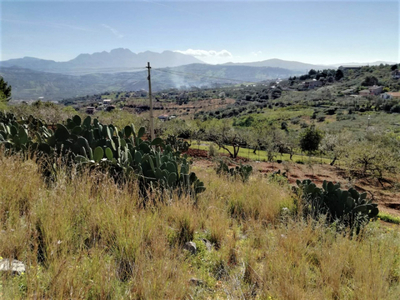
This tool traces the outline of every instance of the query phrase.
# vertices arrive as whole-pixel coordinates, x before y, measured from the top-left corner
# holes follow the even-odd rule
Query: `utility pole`
[[[150,71],[151,67],[150,66],[150,62],[148,62],[146,67],[148,70],[148,75],[149,91],[150,110],[150,133],[151,141],[153,141],[155,137],[154,138],[154,133],[153,116],[153,108],[152,97],[151,82],[151,78]]]

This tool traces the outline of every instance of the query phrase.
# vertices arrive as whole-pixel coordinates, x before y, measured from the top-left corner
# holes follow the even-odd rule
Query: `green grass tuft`
[[[396,224],[400,224],[400,217],[398,217],[385,213],[381,212],[378,214],[378,218],[383,221],[386,222]]]

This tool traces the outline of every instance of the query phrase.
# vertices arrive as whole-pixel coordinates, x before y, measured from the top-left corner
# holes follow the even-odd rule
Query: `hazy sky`
[[[71,59],[82,53],[102,52],[122,47],[137,53],[148,50],[158,52],[169,50],[195,54],[197,58],[210,63],[257,61],[273,58],[323,64],[348,62],[399,61],[399,1],[205,1],[95,1],[14,1],[1,0],[0,5],[1,60],[27,56],[64,61]]]

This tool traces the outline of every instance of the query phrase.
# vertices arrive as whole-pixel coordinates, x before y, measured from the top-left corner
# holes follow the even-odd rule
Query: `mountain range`
[[[151,66],[159,68],[172,67],[196,63],[205,63],[200,60],[192,56],[172,51],[166,51],[159,53],[148,51],[136,54],[128,49],[118,48],[108,52],[104,51],[91,54],[81,54],[71,60],[64,62],[57,62],[53,60],[48,60],[31,57],[27,57],[16,59],[12,59],[0,62],[0,67],[18,67],[30,69],[37,71],[49,72],[65,74],[78,75],[96,73],[107,73],[133,71],[137,69],[144,69],[148,62],[151,62]]]
[[[307,73],[310,69],[321,70],[326,69],[337,68],[336,66],[330,65],[321,65],[305,63],[294,61],[289,61],[273,58],[275,59],[271,59],[260,61],[255,62],[239,63],[227,63],[224,65],[236,65],[256,67],[274,67],[288,69],[303,74]]]
[[[360,66],[371,65],[369,66],[384,64],[388,64],[392,65],[397,63],[395,62],[390,62],[380,61],[365,63],[359,63],[355,62],[336,64],[327,65],[304,63],[296,61],[288,61],[275,58],[261,61],[254,62],[240,63],[227,63],[224,65],[236,65],[256,67],[272,67],[288,69],[295,72],[299,72],[303,74],[307,73],[310,69],[318,70],[331,69],[336,69],[340,66]]]
[[[171,51],[164,51],[160,53],[148,51],[137,53],[137,54],[128,49],[122,48],[118,48],[110,51],[96,52],[92,54],[81,54],[71,60],[63,62],[59,62],[31,57],[12,59],[0,62],[0,67],[19,67],[37,71],[76,75],[80,75],[96,73],[104,73],[131,72],[137,70],[144,69],[148,62],[151,62],[151,66],[157,68],[175,67],[193,64],[206,64],[193,56]],[[386,62],[380,61],[369,63],[349,63],[326,65],[305,63],[296,61],[289,61],[275,58],[266,60],[254,62],[236,63],[229,62],[221,65],[226,66],[268,67],[275,68],[281,68],[289,70],[302,75],[312,69],[318,70],[338,68],[341,65],[363,65],[396,64],[393,62]]]

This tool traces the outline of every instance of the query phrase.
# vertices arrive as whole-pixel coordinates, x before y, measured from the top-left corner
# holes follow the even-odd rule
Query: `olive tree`
[[[400,153],[398,148],[393,148],[391,144],[387,142],[387,140],[379,136],[376,140],[366,139],[366,138],[353,141],[347,144],[348,152],[345,159],[352,170],[362,176],[371,176],[377,179],[382,186],[386,175],[397,173],[400,160]]]
[[[214,126],[208,128],[206,134],[208,137],[208,139],[216,143],[218,147],[223,149],[228,152],[231,158],[235,158],[239,155],[240,147],[246,145],[245,138],[245,133],[243,130],[233,127],[231,123],[225,120],[214,124]]]
[[[323,137],[323,135],[321,131],[315,128],[315,126],[313,125],[304,130],[301,134],[300,139],[300,146],[301,150],[309,153],[309,154],[313,153],[319,149],[319,146],[321,141]]]
[[[332,160],[330,164],[332,166],[334,165],[337,159],[341,159],[347,152],[348,148],[347,146],[351,139],[351,133],[347,132],[343,132],[341,133],[329,133],[325,134],[322,140],[321,141],[321,145],[320,150],[329,155],[330,155]]]

